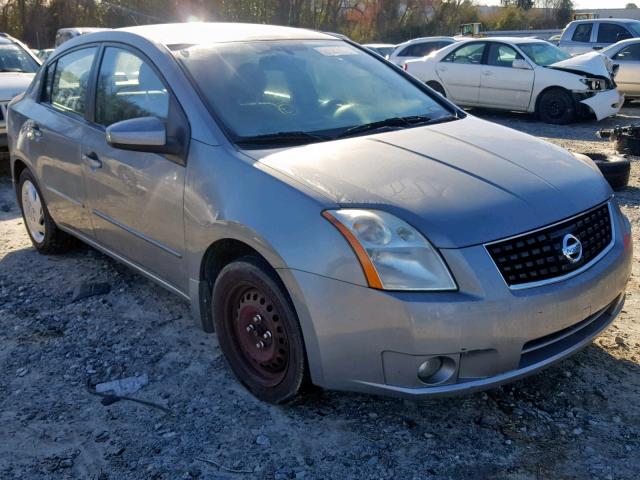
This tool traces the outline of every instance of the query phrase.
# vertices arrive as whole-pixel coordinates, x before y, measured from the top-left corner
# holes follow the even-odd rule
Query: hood
[[[613,71],[613,63],[611,59],[604,55],[598,52],[589,52],[550,65],[549,68],[567,71],[571,73],[593,75],[610,79]]]
[[[8,101],[17,95],[23,92],[27,89],[35,75],[35,73],[7,72],[0,72],[0,101]]]
[[[442,248],[459,248],[504,238],[540,227],[574,215],[606,200],[611,194],[609,187],[594,167],[577,159],[567,151],[531,136],[473,117],[469,116],[461,120],[440,124],[279,150],[245,151],[247,155],[293,179],[292,184],[301,182],[343,207],[378,209],[385,210],[419,228],[435,246]]]

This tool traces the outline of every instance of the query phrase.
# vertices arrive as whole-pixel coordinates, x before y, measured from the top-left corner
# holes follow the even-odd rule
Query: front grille
[[[569,274],[583,267],[593,260],[611,244],[613,239],[610,210],[608,204],[604,204],[575,217],[538,230],[486,245],[487,250],[498,268],[506,283],[511,287],[523,287],[528,284],[549,281]],[[579,239],[582,246],[582,258],[574,264],[563,254],[563,240],[566,234],[571,234]]]

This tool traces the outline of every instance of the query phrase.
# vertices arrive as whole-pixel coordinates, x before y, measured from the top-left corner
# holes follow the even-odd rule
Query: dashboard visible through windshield
[[[196,85],[209,105],[237,143],[306,143],[325,140],[387,128],[404,128],[455,117],[456,111],[448,108],[407,79],[393,67],[354,46],[340,40],[286,41],[243,42],[187,47],[173,52],[190,73]]]

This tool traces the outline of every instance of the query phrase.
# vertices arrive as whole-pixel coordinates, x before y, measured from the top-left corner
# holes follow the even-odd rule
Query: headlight
[[[329,220],[342,234],[354,250],[361,264],[370,287],[388,290],[455,290],[457,287],[447,267],[438,252],[418,231],[405,222],[386,212],[376,210],[342,209],[323,212],[323,216]]]
[[[580,81],[587,86],[588,89],[592,91],[597,91],[604,90],[608,88],[608,83],[605,79],[591,78],[580,78]]]

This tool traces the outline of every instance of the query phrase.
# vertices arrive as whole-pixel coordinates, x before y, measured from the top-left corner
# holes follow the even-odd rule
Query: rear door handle
[[[486,70],[482,72],[484,76],[489,76],[493,75],[493,72],[488,70]]]
[[[82,158],[85,163],[89,166],[90,170],[94,171],[102,167],[102,163],[95,152],[93,152],[86,154],[82,155]]]
[[[593,46],[593,50],[601,50],[604,48],[601,46]]]

